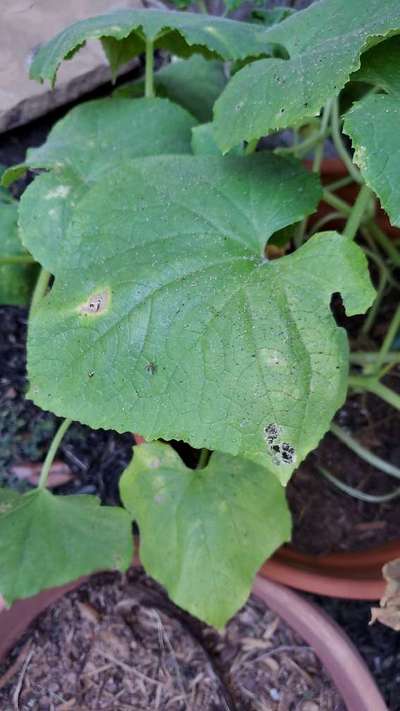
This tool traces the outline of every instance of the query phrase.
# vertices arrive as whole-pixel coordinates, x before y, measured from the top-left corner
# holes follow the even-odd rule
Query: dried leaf
[[[383,576],[387,582],[385,592],[380,602],[380,607],[371,608],[371,618],[370,625],[377,621],[397,631],[400,631],[400,557],[386,564],[382,570]]]

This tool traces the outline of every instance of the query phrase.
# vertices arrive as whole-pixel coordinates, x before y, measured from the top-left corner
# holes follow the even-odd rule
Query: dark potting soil
[[[337,691],[312,650],[275,614],[253,597],[220,634],[173,606],[160,588],[139,570],[130,570],[127,575],[101,574],[66,596],[40,616],[0,669],[0,708],[37,709],[96,711],[103,709],[145,711],[150,710],[193,711],[344,711],[344,706]]]

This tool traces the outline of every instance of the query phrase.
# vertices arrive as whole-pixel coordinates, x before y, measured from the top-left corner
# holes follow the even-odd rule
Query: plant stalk
[[[339,113],[339,106],[338,99],[335,99],[332,104],[331,111],[331,119],[332,137],[336,150],[354,181],[363,185],[363,181],[359,171],[353,163],[351,158],[343,142],[341,131]]]
[[[34,264],[35,260],[29,255],[14,255],[12,256],[8,256],[0,257],[0,266],[7,265],[17,265]]]
[[[361,188],[350,214],[343,233],[348,239],[354,239],[361,224],[372,195],[370,188],[364,184]]]
[[[210,458],[211,454],[209,450],[207,448],[203,448],[200,453],[199,459],[196,466],[196,469],[202,469],[206,467]]]
[[[399,497],[400,495],[400,488],[397,488],[393,491],[389,493],[381,495],[372,495],[361,491],[343,482],[323,467],[317,466],[318,471],[329,481],[340,490],[352,497],[365,502],[378,504],[387,502]]]
[[[330,430],[339,440],[353,451],[362,459],[371,465],[391,476],[400,479],[400,469],[388,462],[375,455],[357,441],[338,426],[331,422]]]
[[[377,377],[361,376],[349,376],[348,381],[349,386],[359,390],[364,390],[373,393],[392,406],[396,409],[400,410],[400,396],[392,390],[380,382]]]
[[[35,287],[32,297],[30,308],[30,315],[31,315],[42,299],[46,293],[51,275],[49,272],[42,268],[40,271]]]
[[[154,87],[154,42],[150,40],[146,39],[145,60],[145,98],[152,98],[155,96]]]
[[[40,476],[37,487],[40,488],[45,488],[47,484],[48,477],[50,469],[55,457],[56,453],[61,442],[72,421],[71,419],[65,419],[61,424],[58,429],[52,441],[44,462],[42,468]]]

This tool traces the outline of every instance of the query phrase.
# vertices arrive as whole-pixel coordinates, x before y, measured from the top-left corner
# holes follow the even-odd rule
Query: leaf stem
[[[392,500],[400,496],[400,488],[397,488],[393,491],[389,493],[381,495],[372,495],[353,487],[343,482],[323,467],[317,465],[317,470],[329,481],[340,490],[356,499],[370,503],[384,503]]]
[[[360,184],[363,184],[363,180],[359,171],[353,163],[351,158],[344,144],[341,132],[339,113],[339,103],[337,98],[332,102],[331,113],[331,121],[332,137],[336,150],[354,181]]]
[[[332,193],[326,187],[323,191],[322,198],[323,201],[340,212],[345,216],[350,216],[352,209],[349,204],[336,195]]]
[[[330,430],[338,439],[362,459],[371,465],[391,476],[400,479],[400,469],[370,452],[370,451],[358,442],[341,428],[333,423],[331,423]]]
[[[154,87],[154,42],[146,38],[145,49],[145,98],[152,98],[155,96]]]
[[[386,254],[392,261],[396,267],[400,267],[400,252],[392,241],[385,233],[374,221],[370,221],[369,223],[365,225],[365,229],[373,238],[383,250]]]
[[[245,155],[249,155],[253,154],[256,150],[259,141],[258,137],[257,139],[253,139],[247,143],[247,144],[244,149],[244,153]]]
[[[29,255],[14,255],[8,256],[0,257],[0,266],[7,265],[15,265],[34,264],[35,260]]]
[[[203,448],[200,453],[199,459],[196,466],[196,469],[202,469],[206,467],[210,458],[211,454],[211,453],[207,448]]]
[[[61,442],[72,421],[71,419],[65,419],[61,424],[58,429],[52,441],[44,462],[42,468],[40,476],[37,487],[40,488],[45,488],[47,484],[47,481],[50,469],[55,457],[56,453]]]
[[[400,306],[399,304],[392,319],[385,337],[379,352],[377,355],[376,364],[376,369],[378,372],[381,368],[390,349],[400,327]]]
[[[348,382],[350,386],[360,390],[365,390],[376,395],[396,409],[400,410],[400,396],[392,390],[380,382],[376,377],[360,376],[349,376]]]
[[[38,305],[44,296],[48,287],[49,281],[51,276],[50,272],[49,272],[42,268],[40,271],[35,287],[32,297],[30,309],[30,316]]]
[[[348,239],[354,239],[363,220],[364,214],[371,200],[372,193],[369,187],[364,184],[361,188],[350,214],[343,233]]]

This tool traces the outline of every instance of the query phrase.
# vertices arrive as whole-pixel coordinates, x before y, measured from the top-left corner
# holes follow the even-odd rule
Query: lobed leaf
[[[289,540],[291,525],[284,490],[273,475],[254,463],[215,452],[204,470],[189,470],[173,449],[161,443],[150,443],[136,447],[133,459],[121,478],[120,487],[122,501],[139,525],[141,538],[140,555],[147,572],[157,579],[166,588],[174,602],[209,624],[222,627],[228,620],[247,600],[253,579],[261,564],[284,542]]]
[[[400,118],[400,96],[380,95],[370,95],[356,103],[346,116],[344,123],[344,131],[350,136],[354,150],[354,161],[358,166],[365,181],[373,190],[379,198],[382,205],[388,214],[392,224],[400,227],[400,167],[399,163],[400,141],[398,130]]]
[[[63,59],[68,58],[83,46],[88,39],[107,39],[105,46],[114,71],[121,61],[125,62],[130,58],[144,51],[146,39],[153,42],[155,48],[162,48],[180,56],[187,57],[194,53],[200,53],[207,57],[212,57],[227,60],[243,59],[250,56],[268,55],[269,49],[264,39],[264,30],[255,24],[238,22],[224,18],[195,13],[174,11],[173,10],[117,10],[111,13],[83,20],[68,27],[40,48],[31,66],[30,77],[42,81],[47,79],[54,83],[58,68]],[[123,41],[122,59],[118,58],[115,40]]]
[[[305,455],[316,446],[346,395],[348,350],[345,332],[337,327],[330,310],[331,293],[341,291],[350,315],[367,309],[373,298],[365,257],[357,246],[332,232],[315,237],[295,253],[270,263],[263,254],[269,236],[313,211],[321,195],[318,181],[297,163],[264,153],[242,158],[209,156],[160,156],[133,160],[106,176],[90,190],[75,209],[51,294],[42,301],[32,318],[28,342],[29,396],[41,407],[96,427],[139,432],[148,439],[181,439],[194,445],[250,458],[274,471],[284,483]],[[23,234],[29,234],[30,213],[21,213]],[[35,256],[41,247],[39,235],[30,242]],[[55,263],[58,246],[49,246],[48,259]]]
[[[34,244],[38,260],[52,273],[63,262],[65,250],[70,249],[66,242],[66,231],[76,208],[91,186],[110,170],[129,158],[167,153],[191,153],[191,129],[198,123],[187,111],[165,99],[153,98],[130,100],[122,98],[96,100],[77,106],[55,125],[44,144],[38,148],[28,150],[26,162],[30,169],[48,168],[51,172],[39,175],[23,194],[20,204],[21,237],[28,250]]]
[[[23,495],[0,488],[0,591],[9,606],[17,599],[28,597],[47,587],[58,586],[82,576],[107,568],[125,571],[132,561],[133,549],[130,520],[126,511],[116,507],[101,507],[96,497],[83,495],[65,496],[54,496],[46,489],[36,489]]]
[[[278,24],[265,31],[265,41],[282,46],[288,52],[288,59],[262,59],[246,66],[233,77],[215,105],[216,137],[222,150],[226,151],[244,140],[250,141],[278,129],[298,126],[319,113],[322,106],[330,97],[337,95],[347,82],[351,74],[359,68],[361,53],[391,33],[400,32],[400,5],[398,0],[326,0],[320,0],[301,12],[296,13]]]

